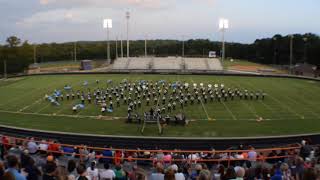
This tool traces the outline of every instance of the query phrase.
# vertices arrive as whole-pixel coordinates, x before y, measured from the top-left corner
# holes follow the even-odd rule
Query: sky
[[[203,38],[213,40],[221,40],[221,33],[218,28],[219,18],[225,18],[229,20],[230,27],[225,34],[226,40],[233,42],[251,43],[258,38],[270,37],[276,34],[281,34],[285,35],[295,33],[305,33],[309,32],[320,34],[320,13],[319,9],[320,5],[320,0],[198,0],[0,0],[0,44],[5,43],[6,38],[12,35],[16,35],[23,40],[27,40],[32,43],[80,41],[85,40],[94,41],[107,39],[107,32],[102,25],[103,19],[108,18],[113,19],[113,27],[110,31],[110,39],[126,39],[126,23],[125,12],[130,11],[129,32],[129,36],[131,40],[144,39],[186,39]]]

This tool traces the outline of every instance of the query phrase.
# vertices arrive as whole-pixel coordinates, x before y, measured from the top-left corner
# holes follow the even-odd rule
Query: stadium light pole
[[[110,48],[109,33],[109,29],[113,28],[112,27],[112,19],[104,19],[103,24],[103,26],[106,30],[107,28],[107,60],[109,64],[111,62],[110,53]]]
[[[77,42],[74,42],[74,61],[77,62]]]
[[[4,78],[7,79],[7,65],[6,60],[3,61],[4,65]]]
[[[147,57],[147,37],[146,35],[145,42],[145,57]]]
[[[226,19],[223,18],[219,20],[219,28],[222,33],[222,63],[225,59],[225,32],[228,28],[229,30],[229,21],[230,20]]]
[[[34,64],[36,64],[36,55],[37,57],[36,53],[37,47],[35,43],[33,46],[33,54]]]
[[[130,49],[129,44],[130,46],[129,39],[129,27],[130,13],[129,11],[126,12],[127,26],[127,58],[128,60],[130,55],[129,51]]]
[[[182,38],[182,58],[184,58],[185,52],[185,48],[184,35]]]
[[[276,47],[277,39],[276,37],[273,38],[274,44],[274,55],[273,62],[274,66],[276,63],[277,51],[276,53],[277,49],[277,45]]]
[[[290,40],[290,58],[289,69],[289,73],[292,74],[292,70],[293,56],[293,41],[294,35],[291,35],[289,36]]]
[[[121,58],[123,58],[123,41],[121,36],[120,40],[121,52]]]
[[[118,59],[118,35],[116,38],[116,59]]]
[[[304,44],[304,64],[307,60],[307,48],[308,38],[306,37],[303,38]]]

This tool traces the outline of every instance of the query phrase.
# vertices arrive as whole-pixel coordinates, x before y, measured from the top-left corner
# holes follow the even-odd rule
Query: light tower
[[[34,64],[38,63],[37,62],[37,51],[36,53],[37,49],[37,45],[35,43],[33,46],[33,54]]]
[[[294,35],[289,35],[290,41],[290,48],[289,46],[290,50],[290,55],[289,60],[290,58],[289,67],[289,74],[292,74],[292,70],[293,56],[293,43]]]
[[[112,27],[112,19],[104,19],[103,24],[103,28],[107,29],[107,60],[109,64],[111,62],[110,53],[110,48],[109,33],[109,29],[113,28]]]
[[[127,26],[127,57],[129,60],[130,53],[129,52],[130,48],[129,47],[129,26],[130,12],[128,11],[126,12]]]
[[[77,59],[77,42],[74,42],[74,60],[76,63]]]
[[[227,19],[223,19],[223,18],[219,20],[219,29],[222,33],[222,63],[225,59],[225,32],[228,28],[229,30],[229,20]]]
[[[120,40],[121,52],[120,50],[121,54],[121,58],[125,57],[123,55],[123,43],[122,36],[121,36]]]
[[[145,38],[145,57],[147,57],[147,35]]]

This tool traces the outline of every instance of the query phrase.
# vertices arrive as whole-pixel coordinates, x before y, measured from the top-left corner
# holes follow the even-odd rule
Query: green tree
[[[10,48],[19,46],[21,42],[21,41],[18,37],[14,36],[11,36],[7,38],[6,41],[8,45]]]

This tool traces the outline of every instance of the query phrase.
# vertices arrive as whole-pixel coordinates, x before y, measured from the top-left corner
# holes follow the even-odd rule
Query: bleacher
[[[180,69],[181,65],[181,58],[171,57],[167,57],[169,58],[154,58],[154,69],[168,69],[172,70],[170,69],[176,70]]]
[[[217,59],[208,59],[210,58],[206,59],[206,62],[207,60],[209,70],[223,70],[223,68],[221,62]]]
[[[149,69],[149,65],[151,60],[150,58],[130,58],[130,63],[129,61],[128,69]]]
[[[207,65],[205,61],[206,61],[206,59],[198,58],[185,58],[186,68],[189,70],[208,70],[208,69]]]
[[[198,58],[192,58],[170,57],[163,58],[157,57],[153,57],[141,58],[133,57],[128,59],[126,58],[120,58],[116,60],[115,61],[112,69],[115,70],[170,70],[182,70],[182,71],[186,70],[190,71],[194,70],[196,71],[200,70],[211,71],[218,71],[223,70],[222,66],[219,60],[218,59]]]
[[[114,62],[113,67],[111,68],[116,69],[127,69],[128,63],[129,65],[129,60],[125,58],[120,58],[115,61]]]

